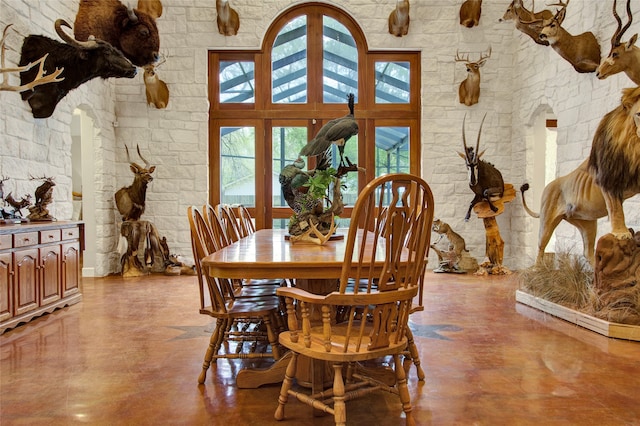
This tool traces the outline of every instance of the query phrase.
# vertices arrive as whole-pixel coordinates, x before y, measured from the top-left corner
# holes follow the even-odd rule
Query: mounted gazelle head
[[[611,39],[611,49],[607,57],[602,60],[596,71],[596,77],[599,79],[604,79],[610,76],[624,71],[633,82],[640,85],[640,55],[640,48],[634,45],[638,37],[637,33],[632,36],[627,42],[622,42],[621,39],[625,32],[630,27],[633,18],[630,7],[630,0],[627,0],[626,7],[627,15],[628,19],[626,24],[622,27],[622,21],[616,10],[617,0],[613,1],[613,14],[617,22],[617,28]]]
[[[480,95],[480,69],[491,56],[491,48],[490,46],[486,54],[481,53],[479,60],[474,62],[469,59],[469,53],[463,56],[460,56],[460,52],[457,51],[455,61],[465,63],[467,74],[467,78],[460,83],[459,90],[459,102],[469,106],[477,103]]]

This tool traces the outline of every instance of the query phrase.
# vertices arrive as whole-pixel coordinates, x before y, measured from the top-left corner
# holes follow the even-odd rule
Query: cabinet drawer
[[[0,250],[11,248],[12,248],[12,235],[8,234],[9,235],[0,235]]]
[[[58,230],[54,230],[40,231],[40,242],[41,244],[53,242],[59,242],[61,239],[61,229],[56,229]]]
[[[70,228],[62,229],[62,238],[63,240],[67,240],[78,239],[79,237],[79,228],[75,227],[77,228]]]
[[[38,232],[26,232],[14,234],[14,247],[18,248],[19,247],[24,247],[38,244]]]

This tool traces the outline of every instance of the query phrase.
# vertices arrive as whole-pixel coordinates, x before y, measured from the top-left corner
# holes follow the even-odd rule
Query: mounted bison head
[[[141,67],[155,62],[159,57],[159,49],[160,43],[158,31],[154,16],[139,9],[129,9],[118,0],[81,0],[74,24],[74,34],[77,40],[88,40],[91,35],[108,42],[118,49],[134,64]]]
[[[45,36],[31,35],[25,38],[22,47],[21,57],[19,65],[22,66],[41,58],[44,54],[49,53],[45,61],[44,67],[47,73],[53,72],[58,68],[65,68],[61,75],[65,79],[61,82],[45,84],[21,93],[22,99],[28,101],[32,109],[33,117],[38,118],[46,118],[51,116],[60,100],[71,90],[96,77],[106,78],[115,77],[133,78],[136,74],[136,68],[116,49],[108,43],[101,40],[92,40],[84,42],[78,42],[63,31],[61,25],[70,26],[66,21],[58,19],[55,24],[56,32],[66,43],[61,43]],[[20,76],[22,84],[33,80],[38,70],[34,69],[22,72]]]

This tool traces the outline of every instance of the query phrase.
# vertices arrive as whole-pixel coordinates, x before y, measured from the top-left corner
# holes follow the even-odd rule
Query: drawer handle
[[[52,235],[48,235],[49,239],[53,239],[55,237]]]
[[[31,240],[28,238],[23,238],[23,242],[28,242]]]

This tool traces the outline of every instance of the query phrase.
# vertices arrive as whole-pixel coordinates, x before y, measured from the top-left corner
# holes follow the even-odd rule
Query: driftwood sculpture
[[[395,9],[389,14],[388,21],[388,29],[389,33],[397,37],[401,37],[408,34],[410,22],[410,7],[409,0],[397,0]]]
[[[237,11],[230,6],[229,0],[216,0],[217,25],[219,33],[226,36],[231,36],[236,35],[239,29],[240,21]]]
[[[482,0],[467,0],[462,3],[459,11],[460,25],[465,26],[463,27],[471,28],[478,25],[481,16],[481,12]]]
[[[602,59],[596,71],[597,78],[604,79],[612,75],[623,72],[637,85],[640,85],[640,49],[635,44],[638,37],[637,33],[632,36],[627,42],[622,42],[622,37],[631,24],[633,19],[630,7],[630,0],[627,0],[626,8],[628,19],[624,26],[622,26],[622,21],[616,10],[617,2],[614,0],[613,5],[613,14],[617,22],[618,26],[611,39],[611,48],[607,57]]]
[[[588,164],[590,173],[595,177],[595,181],[601,188],[611,224],[611,232],[617,239],[629,239],[633,237],[626,225],[622,204],[625,199],[640,192],[640,87],[623,89],[623,95],[619,106],[605,115],[601,121],[594,136]]]
[[[469,59],[469,53],[461,57],[459,52],[456,52],[456,62],[462,62],[465,64],[467,75],[466,79],[461,82],[459,86],[459,102],[469,106],[476,104],[478,102],[480,94],[480,68],[484,66],[486,60],[490,58],[491,54],[491,47],[489,47],[487,54],[481,53],[479,60],[474,62]]]

